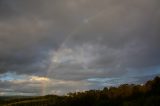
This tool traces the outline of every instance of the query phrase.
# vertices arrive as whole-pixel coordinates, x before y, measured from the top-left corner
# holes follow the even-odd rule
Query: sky
[[[104,87],[117,86],[126,83],[142,84],[160,74],[160,0],[0,0],[0,95],[38,95],[55,94],[62,95],[71,92],[83,91],[91,89],[101,89]]]

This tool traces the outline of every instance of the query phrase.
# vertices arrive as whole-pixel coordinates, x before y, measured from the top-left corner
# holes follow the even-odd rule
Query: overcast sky
[[[0,95],[34,95],[57,94],[64,94],[70,92],[87,90],[92,89],[100,89],[104,87],[115,86],[125,83],[131,83],[140,84],[156,76],[160,75],[160,0],[0,0]]]

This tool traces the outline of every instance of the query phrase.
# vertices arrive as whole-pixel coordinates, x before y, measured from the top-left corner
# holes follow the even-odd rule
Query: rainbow
[[[84,20],[83,21],[81,24],[76,27],[74,28],[76,29],[74,29],[68,34],[66,38],[60,46],[57,51],[58,51],[64,48],[67,42],[74,36],[83,29],[85,25],[90,23],[99,17],[103,15],[106,11],[107,10],[103,10],[99,12],[97,13],[99,14],[96,14]],[[47,72],[47,73],[46,77],[50,77],[49,76],[52,71],[52,70],[56,69],[59,65],[58,64],[54,64],[54,66],[52,60],[48,67]],[[48,85],[47,84],[42,82],[42,87],[41,85],[42,89],[42,93],[40,94],[44,95],[48,92],[46,90]],[[55,55],[54,53],[53,55]]]

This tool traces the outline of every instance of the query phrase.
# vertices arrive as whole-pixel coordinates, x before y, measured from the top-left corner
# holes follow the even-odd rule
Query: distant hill
[[[0,96],[0,100],[7,100],[18,99],[27,98],[34,97],[32,96],[22,96],[16,95],[18,96]]]
[[[45,96],[35,97],[22,98],[4,99],[1,97],[0,98],[0,106],[160,106],[160,77],[156,77],[152,80],[145,83],[147,84],[142,85],[126,84],[121,85],[118,87],[113,87],[107,88],[107,87],[102,90],[91,90],[83,92],[80,92],[70,93],[66,96],[49,95]]]

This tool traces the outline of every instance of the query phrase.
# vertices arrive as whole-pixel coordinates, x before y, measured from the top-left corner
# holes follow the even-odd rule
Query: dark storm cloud
[[[123,75],[127,75],[131,73],[136,76],[140,73],[149,73],[149,76],[153,76],[155,67],[159,67],[160,63],[160,42],[159,44],[160,36],[160,0],[133,0],[135,1],[122,0],[60,0],[0,0],[0,15],[1,13],[0,22],[0,73],[15,72],[18,74],[24,74],[44,76],[61,80],[74,80],[78,81],[85,80],[92,78],[103,78],[122,77]],[[157,76],[160,73],[156,71]]]
[[[2,14],[6,14],[5,20],[1,18],[0,32],[1,30],[0,38],[1,44],[0,42],[1,47],[0,52],[1,50],[0,60],[1,58],[1,72],[9,71],[14,70],[18,72],[22,72],[27,73],[27,71],[22,71],[23,70],[27,68],[28,70],[32,70],[32,64],[38,64],[45,59],[47,60],[47,58],[48,52],[50,48],[54,49],[59,45],[56,45],[60,42],[61,38],[64,39],[61,35],[57,36],[54,35],[57,34],[63,34],[62,30],[61,33],[59,30],[61,29],[55,29],[56,24],[54,27],[53,25],[52,27],[53,20],[48,20],[41,18],[39,18],[40,13],[39,15],[38,12],[42,12],[42,17],[44,16],[43,12],[44,10],[41,1],[38,1],[38,6],[36,9],[35,6],[37,3],[37,1],[31,2],[27,1],[1,1],[2,9],[1,7],[1,12]],[[33,70],[33,74],[36,70],[41,70],[41,66],[37,66],[37,69]],[[52,33],[52,30],[56,30],[54,31]]]

